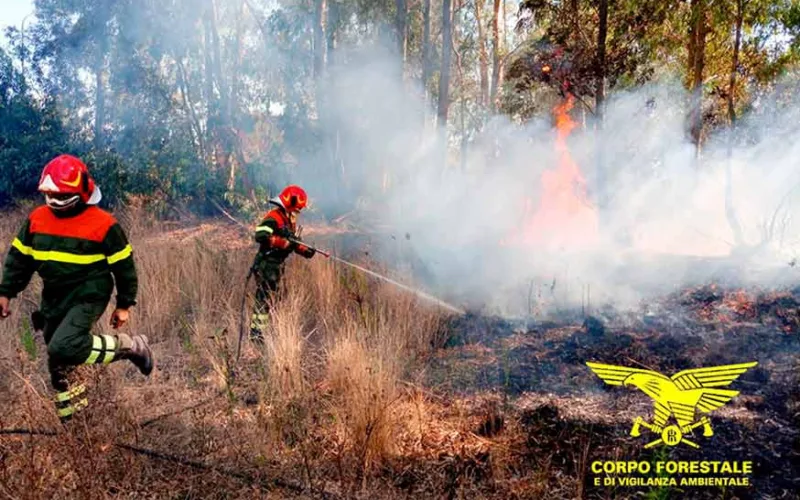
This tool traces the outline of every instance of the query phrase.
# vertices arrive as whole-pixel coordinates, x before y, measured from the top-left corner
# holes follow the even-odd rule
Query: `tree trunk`
[[[608,0],[600,0],[599,7],[599,23],[597,47],[597,56],[595,78],[595,113],[599,122],[602,126],[604,111],[606,75],[606,49],[608,22]]]
[[[735,37],[733,51],[733,55],[727,97],[727,105],[731,130],[735,129],[736,123],[736,115],[734,103],[734,98],[736,83],[736,79],[738,71],[742,32],[743,19],[744,15],[745,0],[736,0],[736,7],[735,30]]]
[[[453,49],[452,34],[452,9],[451,0],[442,0],[442,52],[437,113],[437,124],[442,135],[441,146],[444,152],[443,165],[446,170],[447,167],[447,126],[449,106],[449,91],[451,68],[451,62]]]
[[[206,152],[207,156],[205,160],[214,170],[219,164],[219,160],[218,153],[219,149],[218,138],[218,131],[220,119],[220,111],[219,100],[215,91],[215,76],[213,50],[212,32],[209,8],[207,4],[206,11],[203,16],[203,44],[204,78],[205,78],[204,87],[206,110]]]
[[[224,81],[221,58],[221,48],[219,35],[217,25],[215,0],[209,0],[208,12],[213,54],[213,58],[214,80],[219,93],[221,108],[223,114],[222,118],[226,123],[231,113],[230,104],[226,87]]]
[[[197,153],[199,158],[205,158],[206,154],[205,149],[206,149],[202,126],[194,108],[192,97],[185,68],[180,58],[176,58],[177,70],[178,82],[180,88],[183,101],[190,118],[190,132],[197,142]]]
[[[239,6],[237,6],[234,30],[234,37],[232,46],[233,54],[232,67],[229,68],[230,82],[229,96],[226,111],[227,135],[231,137],[229,143],[236,141],[238,143],[238,135],[233,120],[233,116],[235,103],[238,97],[237,78],[241,61],[241,41],[240,37],[241,29],[241,10],[240,6],[242,2],[239,2]],[[232,156],[228,160],[229,173],[227,185],[227,190],[231,192],[235,191],[237,174],[244,174],[244,160],[241,148],[229,144],[228,154]]]
[[[466,171],[467,159],[468,143],[467,122],[466,118],[467,114],[467,93],[462,91],[459,96],[460,111],[459,115],[460,119],[460,133],[461,137],[460,146],[460,167],[462,171]],[[456,49],[455,54],[455,66],[457,69],[457,81],[455,82],[456,88],[463,88],[465,83],[463,61],[462,53]],[[458,38],[458,32],[454,32],[454,44],[458,47],[462,47],[461,42]],[[455,8],[456,10],[460,9],[459,4]]]
[[[246,161],[239,132],[237,116],[240,87],[238,75],[241,73],[243,52],[241,43],[243,27],[244,5],[243,0],[239,0],[236,6],[236,16],[233,46],[233,66],[230,70],[230,90],[226,110],[227,114],[226,118],[228,134],[228,151],[232,156],[228,185],[229,191],[234,191],[236,186],[237,169],[241,182],[243,193],[252,194],[252,188],[248,173],[245,167]]]
[[[346,181],[346,174],[344,161],[341,152],[341,133],[338,126],[331,125],[327,128],[332,130],[326,140],[333,167],[335,171],[334,175],[338,181],[335,185],[337,196],[342,196],[342,189],[345,185]],[[339,25],[340,7],[336,1],[331,1],[327,5],[326,21],[325,25],[327,44],[326,66],[329,68],[336,63],[337,29]],[[331,82],[332,75],[327,75],[327,81]]]
[[[691,0],[690,38],[689,45],[689,61],[690,89],[692,93],[689,117],[691,138],[696,148],[696,153],[699,157],[701,145],[703,122],[702,111],[703,89],[703,77],[705,61],[705,49],[708,30],[706,19],[706,0]]]
[[[448,114],[449,108],[449,90],[453,47],[452,36],[452,9],[451,0],[443,0],[442,5],[442,53],[439,85],[438,108],[437,114],[439,122],[438,125],[444,129],[447,125]]]
[[[581,28],[579,23],[580,19],[579,0],[570,0],[570,5],[571,23],[574,37],[578,35],[578,30]],[[604,9],[602,3],[606,3],[606,11],[607,9],[607,3],[605,0],[601,0],[600,10]],[[602,17],[602,11],[598,16]]]
[[[429,102],[429,84],[432,72],[431,41],[431,0],[423,0],[423,28],[422,51],[422,71],[421,80],[426,106],[426,110]],[[425,112],[423,120],[427,123],[427,112]]]
[[[398,53],[400,57],[402,72],[404,73],[407,55],[407,31],[406,27],[407,23],[407,4],[406,0],[395,0],[396,12],[395,21],[395,25],[398,48]]]
[[[230,71],[230,79],[229,114],[228,119],[232,125],[234,116],[237,111],[240,92],[240,84],[238,76],[242,67],[243,53],[241,40],[242,40],[244,10],[244,1],[240,0],[237,6],[236,11],[235,31],[233,45],[234,59],[233,61],[234,65],[232,71]]]
[[[500,29],[500,13],[502,0],[494,0],[493,8],[492,27],[493,49],[493,66],[490,96],[490,108],[493,112],[497,110],[498,104],[499,88],[502,84],[502,61],[501,57],[502,45],[502,41]]]
[[[315,0],[315,7],[313,23],[313,69],[315,81],[315,95],[317,119],[320,124],[323,131],[322,143],[324,148],[328,148],[330,164],[321,165],[322,169],[320,173],[328,171],[327,167],[333,164],[334,160],[329,136],[325,131],[325,125],[327,121],[326,100],[324,92],[325,87],[323,79],[323,75],[325,71],[326,61],[327,36],[326,33],[326,18],[327,4],[326,0]]]
[[[315,9],[313,33],[314,55],[314,74],[315,78],[320,79],[324,70],[326,54],[325,26],[326,22],[325,16],[326,12],[326,0],[315,0]]]
[[[477,24],[478,46],[479,65],[480,95],[479,104],[485,107],[488,103],[489,97],[488,51],[487,52],[485,27],[483,21],[483,9],[485,0],[475,0],[475,13]]]
[[[733,199],[732,161],[736,126],[736,116],[734,98],[736,83],[736,77],[738,72],[743,20],[744,16],[745,0],[736,0],[735,35],[731,68],[727,97],[727,103],[730,126],[727,154],[727,159],[725,175],[725,205],[726,217],[733,233],[734,243],[738,246],[744,245],[744,239]]]
[[[463,93],[460,99],[461,109],[461,118],[460,122],[461,128],[461,140],[460,163],[460,167],[463,173],[467,169],[469,137],[467,131],[466,116],[467,112],[466,107],[466,97]]]
[[[326,45],[327,53],[326,57],[328,66],[331,66],[334,62],[334,52],[336,48],[336,33],[339,20],[339,6],[337,2],[331,1],[327,6],[326,20],[325,27],[327,40]]]

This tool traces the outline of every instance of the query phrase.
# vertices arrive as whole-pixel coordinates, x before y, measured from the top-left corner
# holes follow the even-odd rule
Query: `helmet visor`
[[[80,196],[78,194],[68,193],[46,193],[45,196],[46,204],[50,207],[57,210],[65,210],[75,205],[80,200]]]

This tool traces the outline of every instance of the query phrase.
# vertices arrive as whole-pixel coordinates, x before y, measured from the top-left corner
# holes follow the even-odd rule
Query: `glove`
[[[295,249],[295,252],[304,257],[308,259],[312,258],[316,254],[316,250],[302,244],[298,244]]]
[[[9,308],[10,299],[4,296],[0,296],[0,319],[4,319],[9,316],[10,312],[10,306]]]
[[[117,308],[114,311],[110,319],[110,323],[113,328],[117,329],[121,327],[128,322],[129,318],[129,311],[126,309]]]

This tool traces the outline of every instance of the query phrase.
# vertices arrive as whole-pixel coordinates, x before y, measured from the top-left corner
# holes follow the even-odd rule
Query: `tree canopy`
[[[450,151],[440,168],[464,167],[471,148],[497,113],[521,123],[548,112],[559,95],[571,92],[591,119],[601,121],[605,94],[667,77],[680,79],[694,97],[685,103],[688,133],[699,148],[710,131],[735,125],[736,117],[796,71],[800,47],[800,4],[795,0],[569,0],[524,0],[518,5],[502,0],[402,0],[378,2],[371,0],[36,0],[36,22],[24,29],[9,27],[0,57],[0,163],[7,174],[0,181],[0,206],[33,194],[40,169],[49,158],[65,151],[86,157],[112,203],[130,194],[146,194],[167,204],[183,203],[203,212],[212,198],[244,206],[300,176],[330,188],[321,205],[383,194],[393,183],[381,155],[360,144],[356,129],[387,128],[386,144],[392,145],[391,129],[373,122],[352,102],[345,118],[339,103],[348,67],[368,55],[366,48],[383,47],[386,93],[409,91],[426,104],[401,120],[417,120],[422,131],[437,125],[446,132]],[[381,105],[378,97],[364,99],[371,106]]]

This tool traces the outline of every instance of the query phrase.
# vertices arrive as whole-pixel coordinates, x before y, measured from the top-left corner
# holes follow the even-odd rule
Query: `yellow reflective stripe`
[[[52,261],[66,263],[88,265],[107,259],[110,265],[132,256],[132,248],[129,243],[124,249],[107,257],[100,254],[81,255],[52,250],[45,251],[33,249],[32,247],[24,245],[17,237],[12,241],[12,246],[25,255],[30,256],[39,261]]]
[[[114,338],[107,335],[103,335],[106,341],[106,349],[105,354],[103,360],[103,364],[109,364],[113,359],[115,354],[116,348],[116,343]]]
[[[56,400],[59,402],[62,402],[70,400],[74,397],[84,393],[86,389],[85,385],[81,384],[65,392],[58,393],[56,396]]]
[[[63,408],[58,409],[57,413],[59,417],[67,417],[73,414],[77,411],[84,409],[88,406],[88,398],[84,398],[70,406]]]
[[[112,336],[107,335],[97,336],[93,335],[92,338],[93,343],[92,350],[84,364],[96,364],[102,355],[102,362],[104,364],[108,364],[113,361],[117,345],[116,339]],[[103,347],[104,343],[105,340],[105,347]]]
[[[258,226],[255,231],[256,232],[261,232],[265,231],[271,233],[273,233],[273,229],[271,227],[267,226]]]
[[[92,337],[93,341],[92,351],[91,352],[84,364],[95,364],[101,353],[103,351],[101,338],[93,335]]]
[[[109,335],[103,335],[104,340],[105,338],[106,345],[105,349],[108,350],[112,350],[112,351],[116,349],[116,341],[114,337]]]
[[[60,417],[64,417],[72,415],[75,411],[74,407],[73,408],[72,406],[61,409],[58,410],[58,416]]]
[[[46,251],[33,249],[33,248],[25,245],[16,237],[11,245],[25,255],[33,257],[36,261],[51,261],[74,264],[86,265],[95,263],[107,259],[104,255],[99,254],[81,255],[58,251],[50,250]]]
[[[270,318],[269,314],[252,314],[251,319],[251,325],[260,324],[268,324]]]
[[[114,264],[131,256],[132,252],[132,248],[129,243],[124,249],[120,251],[115,253],[107,258],[109,264]]]
[[[25,246],[18,238],[15,238],[12,243],[12,246],[22,253],[23,254],[29,256],[31,256],[33,251],[32,247]]]
[[[270,318],[269,314],[252,314],[251,319],[250,328],[259,328],[257,329],[265,328],[269,326],[269,318]]]

